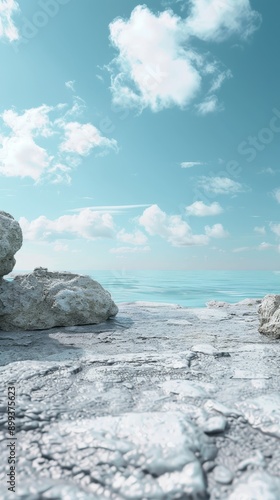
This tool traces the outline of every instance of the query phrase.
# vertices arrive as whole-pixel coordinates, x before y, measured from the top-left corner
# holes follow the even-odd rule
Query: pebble
[[[215,467],[214,472],[214,478],[216,482],[223,484],[230,484],[233,480],[234,477],[232,472],[227,468],[225,466],[219,465]]]
[[[222,432],[226,429],[227,423],[227,422],[226,418],[221,415],[222,416],[217,416],[211,417],[204,423],[202,427],[203,431],[207,434],[211,434],[215,433]]]

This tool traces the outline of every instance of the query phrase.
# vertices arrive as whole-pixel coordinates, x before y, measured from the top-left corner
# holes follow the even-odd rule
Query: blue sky
[[[280,113],[279,29],[280,3],[276,0],[180,0],[148,1],[144,4],[131,0],[93,2],[89,0],[0,0],[0,29],[1,87],[0,116],[0,186],[1,208],[19,220],[24,233],[24,245],[17,255],[17,269],[30,269],[39,265],[56,269],[279,269],[280,251],[280,168],[279,159]]]

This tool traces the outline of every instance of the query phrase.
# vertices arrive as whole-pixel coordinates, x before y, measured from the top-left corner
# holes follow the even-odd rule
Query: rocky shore
[[[0,497],[7,500],[15,496],[8,488],[7,480],[9,451],[7,444],[8,420],[7,411],[8,387],[15,387],[16,439],[15,443],[16,463],[16,498],[29,500],[50,499],[72,500],[89,499],[181,499],[278,500],[280,496],[280,346],[278,341],[258,333],[258,309],[260,301],[247,300],[235,305],[214,302],[204,309],[189,309],[170,304],[136,303],[120,304],[118,316],[97,325],[74,326],[37,331],[1,332],[0,376],[1,386]]]

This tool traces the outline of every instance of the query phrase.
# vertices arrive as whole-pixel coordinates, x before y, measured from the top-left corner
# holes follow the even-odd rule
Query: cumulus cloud
[[[2,0],[0,3],[0,38],[11,42],[15,41],[19,39],[19,33],[13,19],[14,14],[18,12],[19,10],[18,2],[14,0]]]
[[[205,97],[196,108],[201,115],[221,109],[214,93],[219,89],[225,80],[233,76],[229,69],[221,68],[218,62],[207,53],[203,53],[203,48],[200,44],[200,52],[194,49],[195,39],[202,40],[221,41],[234,34],[247,38],[260,24],[260,16],[251,8],[249,0],[191,0],[191,8],[189,16],[185,18],[177,15],[170,9],[155,14],[146,5],[139,5],[133,10],[129,19],[118,18],[109,24],[111,43],[118,53],[107,67],[111,73],[111,90],[114,103],[126,107],[135,107],[139,112],[148,107],[155,112],[174,106],[183,108],[193,102],[198,97],[201,90],[205,88]]]
[[[225,238],[229,236],[229,233],[223,228],[222,224],[218,223],[216,225],[215,223],[212,227],[208,226],[205,227],[205,231],[206,235],[210,238],[217,238],[217,239],[221,238]]]
[[[259,234],[264,235],[266,234],[266,230],[264,226],[256,226],[255,228],[254,226],[254,231]]]
[[[201,78],[199,73],[195,66],[192,54],[183,48],[185,37],[181,18],[169,11],[165,11],[155,15],[145,6],[137,6],[132,12],[130,19],[126,21],[120,18],[117,19],[110,24],[110,40],[119,53],[110,66],[112,73],[112,86],[113,100],[117,103],[135,106],[139,108],[150,107],[154,112],[173,105],[184,106],[192,100],[200,88]]]
[[[253,10],[250,4],[250,0],[191,0],[191,10],[190,15],[186,21],[186,25],[190,33],[194,36],[202,40],[220,42],[235,34],[239,35],[241,38],[246,39],[260,26],[261,20],[260,14]]]
[[[131,244],[134,245],[144,245],[146,244],[148,240],[146,235],[142,232],[138,230],[134,231],[133,233],[129,233],[122,229],[117,234],[117,239],[125,243]]]
[[[23,232],[24,240],[54,241],[60,239],[64,239],[83,238],[89,240],[100,238],[113,238],[115,234],[115,229],[113,220],[111,214],[103,214],[86,208],[78,214],[70,215],[65,215],[53,220],[48,219],[46,216],[41,216],[29,222],[25,217],[22,217],[18,220]]]
[[[36,181],[43,179],[48,179],[55,183],[71,181],[70,171],[81,162],[81,157],[88,155],[95,147],[103,151],[110,149],[117,149],[117,144],[115,140],[104,137],[98,129],[90,123],[85,124],[73,120],[73,113],[81,114],[81,106],[76,107],[75,103],[69,110],[67,105],[60,104],[53,106],[42,105],[36,108],[31,108],[19,113],[14,109],[5,110],[0,116],[0,175],[11,177],[29,177]]]
[[[234,194],[239,193],[244,191],[244,187],[238,182],[226,177],[212,177],[202,176],[199,180],[198,184],[200,188],[209,193],[218,194]]]
[[[194,216],[202,217],[207,216],[212,216],[221,214],[223,212],[223,208],[221,206],[218,202],[213,202],[213,203],[209,205],[203,204],[205,203],[201,201],[197,201],[193,203],[193,204],[186,207],[186,211],[187,215]]]
[[[91,123],[83,124],[76,122],[64,123],[65,138],[60,147],[61,151],[72,153],[76,153],[82,156],[88,155],[93,148],[102,146],[109,147],[115,147],[116,149],[117,144],[115,140],[109,139],[103,136],[99,130],[94,126]]]
[[[180,215],[168,215],[157,206],[159,205],[152,205],[151,207],[147,208],[139,218],[139,224],[151,235],[156,235],[161,237],[170,243],[174,246],[208,245],[209,241],[209,237],[203,234],[197,235],[193,234],[190,226],[184,221]]]

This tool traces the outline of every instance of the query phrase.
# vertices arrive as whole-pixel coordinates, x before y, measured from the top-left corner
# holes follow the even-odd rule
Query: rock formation
[[[112,300],[110,293],[103,289],[101,285],[90,277],[66,272],[50,272],[44,268],[36,268],[32,273],[16,276],[13,281],[4,280],[3,276],[11,272],[15,264],[14,254],[19,250],[22,244],[22,232],[19,225],[10,214],[0,211],[0,329],[8,331],[19,330],[31,330],[46,329],[58,326],[70,326],[100,323],[117,314],[118,308]]]
[[[3,211],[0,211],[0,279],[5,275],[9,274],[13,269],[16,262],[14,256],[15,253],[21,248],[22,244],[22,232],[20,226],[16,220],[9,214]]]
[[[280,338],[280,295],[266,295],[262,301],[258,309],[260,322],[259,327],[259,332],[266,335],[270,336],[273,338]]]

